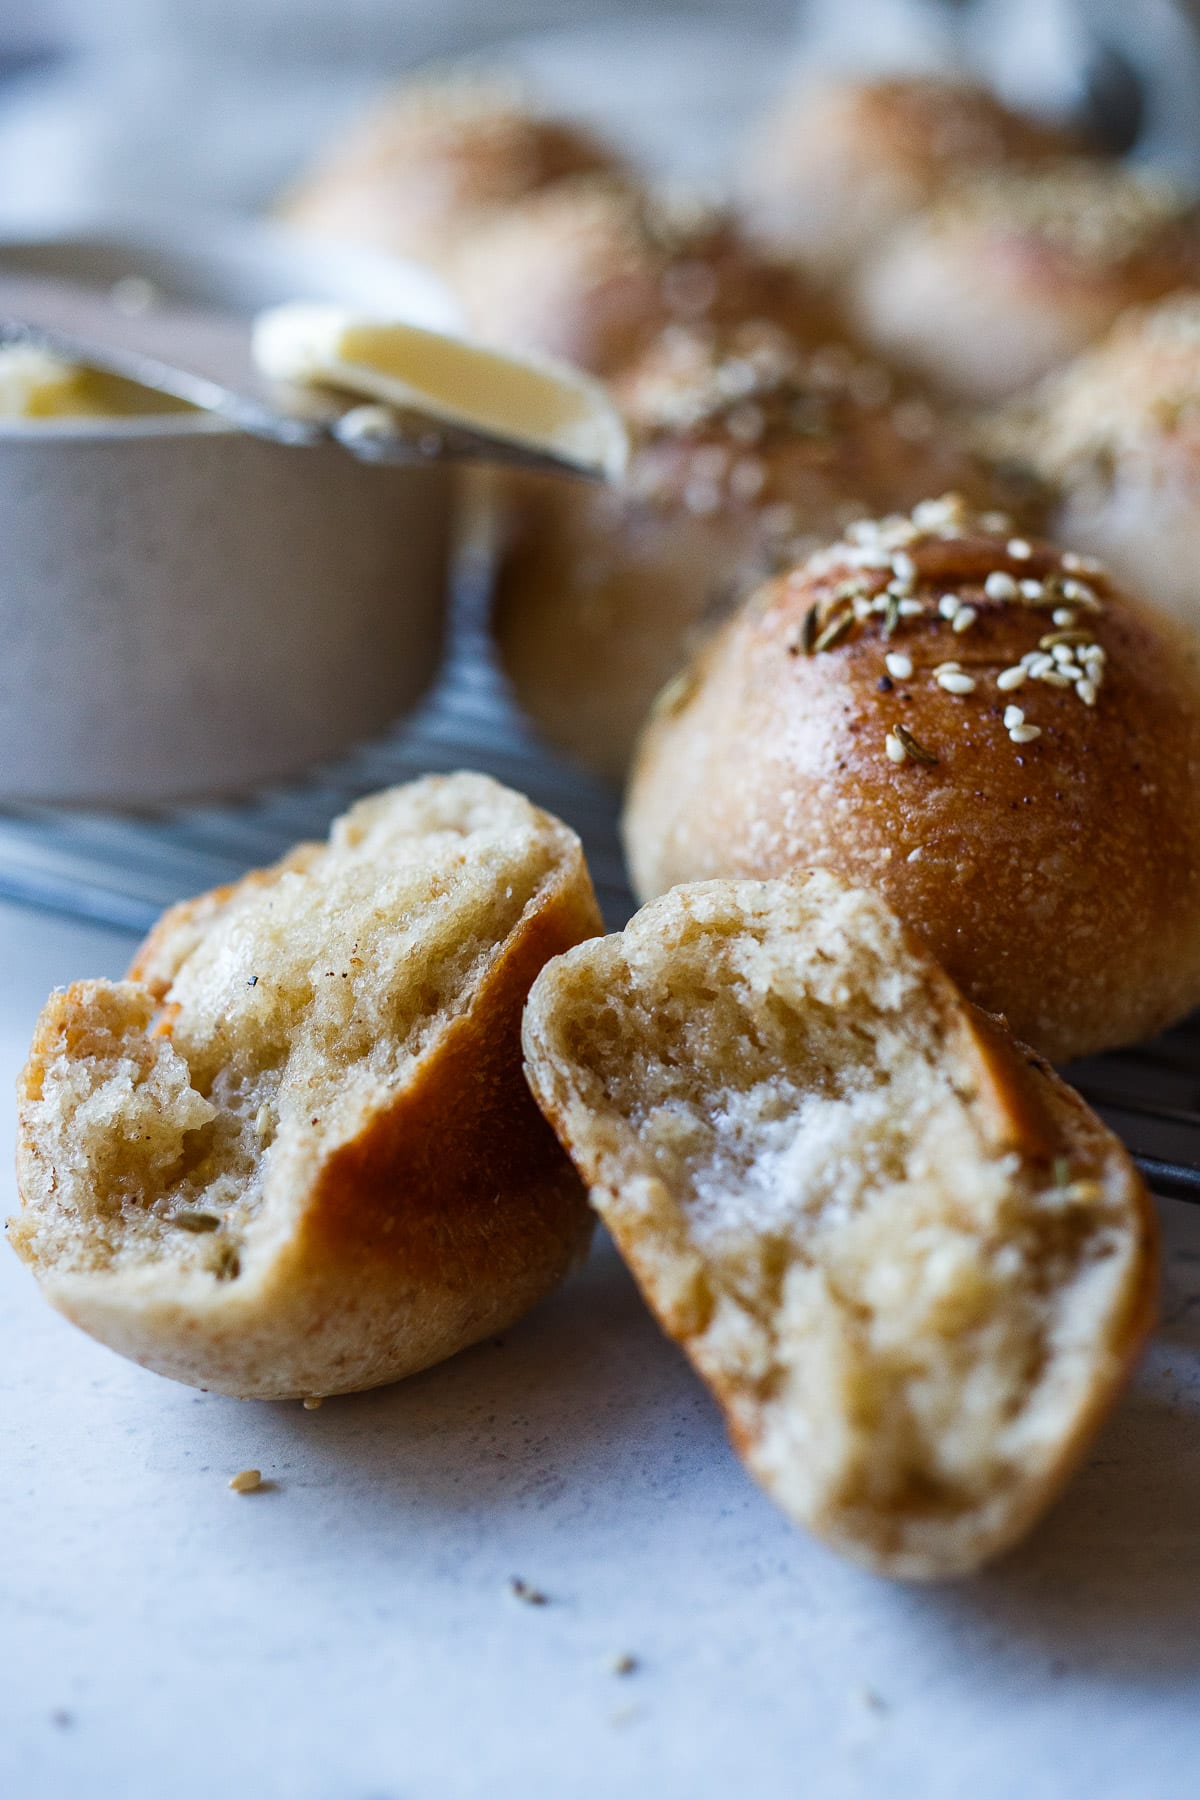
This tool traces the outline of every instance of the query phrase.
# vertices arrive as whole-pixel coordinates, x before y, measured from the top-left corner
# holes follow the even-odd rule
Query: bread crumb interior
[[[807,1519],[865,1513],[936,1519],[981,1505],[1038,1456],[1059,1402],[1093,1345],[1133,1251],[1127,1211],[1080,1160],[1035,1163],[990,1137],[974,1102],[978,1071],[947,1038],[951,1018],[889,914],[823,877],[807,885],[714,883],[680,891],[648,909],[623,936],[575,953],[566,1002],[554,1011],[551,1055],[573,1071],[601,1177],[598,1202],[633,1249],[639,1273],[674,1306],[699,1364],[734,1393],[732,1420],[754,1435],[754,1463],[783,1501]]]
[[[517,795],[474,777],[392,791],[361,804],[336,825],[330,843],[267,883],[239,888],[199,931],[181,920],[170,984],[88,982],[60,997],[60,1016],[44,1028],[27,1076],[27,1124],[49,1173],[15,1227],[38,1261],[86,1272],[158,1261],[236,1280],[269,1206],[272,1168],[290,1159],[320,1156],[355,1134],[373,1108],[385,1106],[432,1043],[465,1008],[562,851],[556,829]],[[157,959],[171,963],[170,938]]]

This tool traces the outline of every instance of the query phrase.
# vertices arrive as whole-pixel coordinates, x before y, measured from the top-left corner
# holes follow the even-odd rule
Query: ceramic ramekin
[[[417,701],[437,668],[442,641],[453,500],[453,474],[443,467],[366,467],[335,446],[296,450],[257,440],[200,414],[156,414],[134,419],[0,422],[0,800],[130,804],[225,794],[301,770],[383,729]],[[189,221],[186,228],[127,223],[0,235],[0,267],[106,282],[138,274],[183,301],[211,301],[246,312],[296,297],[338,300],[444,327],[458,323],[452,303],[429,276],[382,258],[328,252],[270,228]]]

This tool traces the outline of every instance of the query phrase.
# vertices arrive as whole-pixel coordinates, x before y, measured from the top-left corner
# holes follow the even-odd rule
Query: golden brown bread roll
[[[992,401],[1012,394],[1079,352],[1108,330],[1123,310],[1200,282],[1200,215],[1194,205],[1164,180],[1104,162],[1079,159],[1028,171],[1009,171],[965,181],[940,205],[899,232],[861,270],[852,289],[853,315],[867,342],[944,391],[968,400]]]
[[[926,403],[897,387],[885,368],[837,344],[808,350],[774,326],[749,321],[724,330],[669,328],[614,386],[634,444],[627,480],[620,491],[545,483],[537,500],[526,489],[524,515],[498,573],[495,621],[501,659],[519,702],[551,741],[605,776],[621,777],[652,699],[697,642],[764,573],[825,541],[865,512],[890,511],[953,485],[981,502],[1002,491],[988,470]]]
[[[989,421],[981,437],[990,451],[1030,470],[1058,495],[1050,525],[1058,538],[1104,558],[1116,576],[1200,631],[1200,294],[1184,293],[1124,316],[1105,340]]]
[[[1200,1003],[1200,647],[1166,619],[1126,598],[1096,565],[1044,542],[1028,543],[944,501],[919,507],[911,519],[863,525],[842,542],[764,586],[704,649],[659,706],[639,746],[623,825],[635,890],[646,898],[678,883],[718,876],[768,877],[819,865],[883,895],[974,1002],[1007,1017],[1017,1035],[1057,1061],[1142,1038]]]
[[[1067,133],[1014,112],[983,87],[957,79],[929,76],[900,76],[868,80],[810,75],[792,86],[752,141],[739,188],[749,223],[765,240],[824,278],[845,276],[864,255],[873,254],[889,231],[926,207],[966,170],[1016,166],[1067,153],[1072,143]]]
[[[546,965],[531,992],[523,1030],[529,1080],[654,1310],[713,1391],[749,1469],[784,1508],[841,1552],[887,1575],[924,1579],[963,1574],[1014,1542],[1046,1507],[1087,1445],[1152,1324],[1156,1279],[1154,1222],[1146,1193],[1124,1150],[1069,1087],[964,999],[879,900],[821,872],[781,882],[716,882],[677,889],[642,910],[621,935],[591,941]]]
[[[519,1018],[531,982],[545,960],[601,927],[576,836],[516,794],[481,776],[432,777],[360,802],[335,825],[328,845],[304,845],[275,867],[168,912],[122,982],[82,981],[50,997],[19,1085],[18,1177],[23,1209],[9,1231],[52,1304],[92,1335],[150,1369],[208,1389],[272,1399],[368,1388],[426,1367],[514,1321],[545,1295],[586,1251],[590,1225],[580,1186],[530,1100],[521,1076]]]
[[[455,285],[474,330],[488,340],[515,349],[542,352],[607,377],[626,366],[671,322],[693,325],[757,317],[775,321],[813,343],[838,332],[828,306],[796,272],[752,249],[728,214],[695,199],[655,193],[611,176],[582,176],[553,186],[497,213],[464,242],[454,270]]]
[[[448,268],[464,236],[493,211],[574,174],[619,170],[623,159],[579,125],[541,115],[508,81],[459,73],[412,82],[388,97],[325,155],[281,203],[280,214],[293,226]]]

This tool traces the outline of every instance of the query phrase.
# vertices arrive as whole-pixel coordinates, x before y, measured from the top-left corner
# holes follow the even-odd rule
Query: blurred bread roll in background
[[[812,340],[836,329],[827,306],[795,271],[751,248],[731,216],[696,196],[656,193],[620,178],[584,176],[552,186],[496,213],[464,242],[454,270],[454,282],[472,327],[483,338],[514,349],[539,351],[607,377],[628,365],[668,323],[697,324],[755,317],[774,321]]]
[[[910,519],[861,524],[841,542],[766,584],[722,629],[662,700],[638,749],[623,826],[635,890],[644,899],[680,883],[714,877],[771,877],[819,866],[881,894],[976,1003],[1006,1016],[1017,1035],[1057,1061],[1139,1039],[1184,1016],[1200,999],[1200,647],[1170,621],[1128,599],[1098,566],[945,501],[921,505]]]
[[[412,82],[396,90],[327,151],[280,204],[281,217],[298,228],[408,257],[445,269],[451,264],[463,239],[489,213],[574,174],[620,170],[624,159],[580,124],[543,115],[510,80],[457,73]]]
[[[1182,293],[1123,317],[1105,340],[985,424],[980,439],[990,452],[1023,466],[1057,492],[1052,529],[1063,540],[1102,557],[1117,576],[1200,632],[1200,294]]]
[[[1066,132],[1013,111],[986,88],[967,81],[935,76],[901,76],[868,80],[826,75],[804,77],[789,86],[781,102],[756,133],[741,171],[739,194],[751,227],[762,239],[826,280],[844,277],[891,230],[928,206],[965,170],[1018,166],[1068,152],[1073,141]]]
[[[994,503],[999,489],[988,467],[924,401],[899,387],[885,368],[840,343],[807,348],[777,327],[759,320],[721,329],[668,328],[614,386],[634,440],[627,480],[620,490],[544,483],[536,500],[526,488],[527,510],[498,573],[495,625],[501,660],[519,702],[551,742],[605,775],[619,779],[656,693],[739,597],[781,561],[793,561],[864,513],[906,509],[924,494],[954,486],[980,504]]]
[[[852,312],[856,325],[874,348],[946,393],[968,401],[992,401],[1011,395],[1077,354],[1107,331],[1125,309],[1200,283],[1200,214],[1188,198],[1164,179],[1097,160],[1074,159],[1031,170],[1007,170],[964,180],[932,211],[915,219],[863,264],[853,285]]]

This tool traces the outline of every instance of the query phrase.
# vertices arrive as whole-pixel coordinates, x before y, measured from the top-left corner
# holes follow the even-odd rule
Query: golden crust
[[[646,729],[630,786],[624,830],[636,893],[646,898],[681,882],[720,876],[771,877],[798,867],[826,867],[883,895],[974,1001],[1007,1017],[1016,1034],[1058,1061],[1143,1037],[1186,1013],[1200,1001],[1200,681],[1196,647],[1073,558],[1042,542],[1016,544],[975,524],[947,539],[900,521],[879,568],[862,568],[879,546],[842,544],[762,589],[700,654]],[[1053,606],[1105,659],[1084,703],[1083,663],[1053,665],[1053,681],[1029,677],[1003,691],[996,680],[1056,631],[1050,588],[1034,603],[1020,600],[1017,583],[1049,580],[1099,594],[1098,608]],[[919,611],[885,637],[886,615],[874,610],[814,655],[803,654],[805,621],[836,623],[853,602],[835,597],[848,581],[878,595],[912,560]],[[946,595],[975,609],[969,629],[957,632],[938,606]],[[898,727],[938,759],[927,767],[888,741]],[[971,692],[947,691],[933,671],[958,662]],[[990,599],[983,586],[992,572],[1018,597]]]
[[[232,1280],[172,1260],[170,1241],[159,1254],[96,1269],[67,1256],[59,1267],[43,1233],[62,1170],[79,1149],[49,1138],[37,1106],[57,1069],[95,1048],[96,1027],[116,994],[143,995],[157,1032],[171,1036],[181,1025],[170,984],[212,923],[240,895],[266,888],[319,853],[309,845],[271,869],[172,910],[135,957],[132,984],[80,983],[52,998],[43,1014],[20,1086],[19,1182],[25,1211],[11,1226],[14,1248],[32,1263],[48,1299],[75,1323],[129,1358],[178,1380],[243,1396],[282,1398],[358,1390],[411,1374],[512,1323],[548,1292],[585,1253],[591,1229],[579,1184],[531,1102],[521,1076],[519,1034],[524,998],[542,963],[601,927],[577,839],[530,808],[556,838],[555,861],[462,1010],[444,1022],[384,1101],[362,1108],[356,1128],[292,1170],[291,1191],[274,1197],[272,1219]]]
[[[620,779],[654,697],[697,645],[749,588],[779,564],[796,560],[864,514],[905,509],[926,494],[954,487],[979,505],[1009,500],[1013,493],[966,447],[953,427],[895,382],[884,368],[839,344],[806,349],[788,334],[760,320],[722,330],[669,328],[623,376],[615,389],[630,426],[633,448],[627,479],[621,491],[567,489],[560,482],[524,491],[523,513],[499,570],[494,621],[501,658],[518,700],[551,741],[609,778]]]
[[[562,182],[505,209],[463,243],[453,278],[473,328],[486,339],[509,347],[551,355],[608,378],[628,366],[669,323],[692,325],[753,318],[770,320],[814,343],[836,329],[830,308],[796,272],[753,249],[730,216],[706,205],[670,199],[618,178],[583,176]]]
[[[883,1574],[927,1581],[967,1573],[1020,1538],[1057,1495],[1116,1396],[1153,1324],[1157,1289],[1157,1225],[1149,1197],[1123,1148],[1049,1066],[966,1002],[917,944],[883,921],[878,903],[820,874],[777,883],[715,882],[676,890],[646,908],[621,935],[585,945],[544,969],[531,994],[523,1031],[529,1080],[655,1313],[713,1391],[745,1464],[781,1505],[843,1553]],[[878,1166],[851,1194],[845,1162],[831,1185],[821,1159],[838,1112],[845,1128],[861,1099],[826,1046],[807,1075],[778,1046],[784,1011],[813,1005],[812,1031],[822,1034],[823,981],[838,986],[833,1019],[847,1020],[860,1043],[875,1032],[876,1068],[895,1089],[897,1117],[868,1127],[872,1145],[891,1134]],[[757,1086],[793,1076],[790,1152],[780,1148],[781,1100],[738,1118],[747,1062],[767,1045]],[[656,1010],[689,988],[689,950],[706,971],[695,1009],[659,1037]],[[986,1323],[1015,1309],[1037,1324],[1022,1348]],[[741,1173],[702,1143],[733,1123]],[[945,1113],[917,1121],[916,1109],[941,1081],[954,1098]],[[886,985],[901,976],[905,1025],[887,1035],[879,1027],[896,1005]],[[854,988],[856,958],[868,946],[882,967]],[[916,1047],[915,1114],[905,1116],[905,1075]],[[956,1109],[969,1146],[956,1162],[950,1120]],[[795,1303],[815,1282],[829,1285],[815,1309]],[[817,921],[805,938],[794,915],[807,906]],[[993,1381],[1009,1384],[1010,1400],[984,1399]],[[687,1132],[689,1101],[711,1122]],[[892,1158],[905,1158],[906,1179],[895,1185]],[[759,949],[776,952],[768,970],[753,961]],[[911,1313],[913,1283],[927,1300]]]

